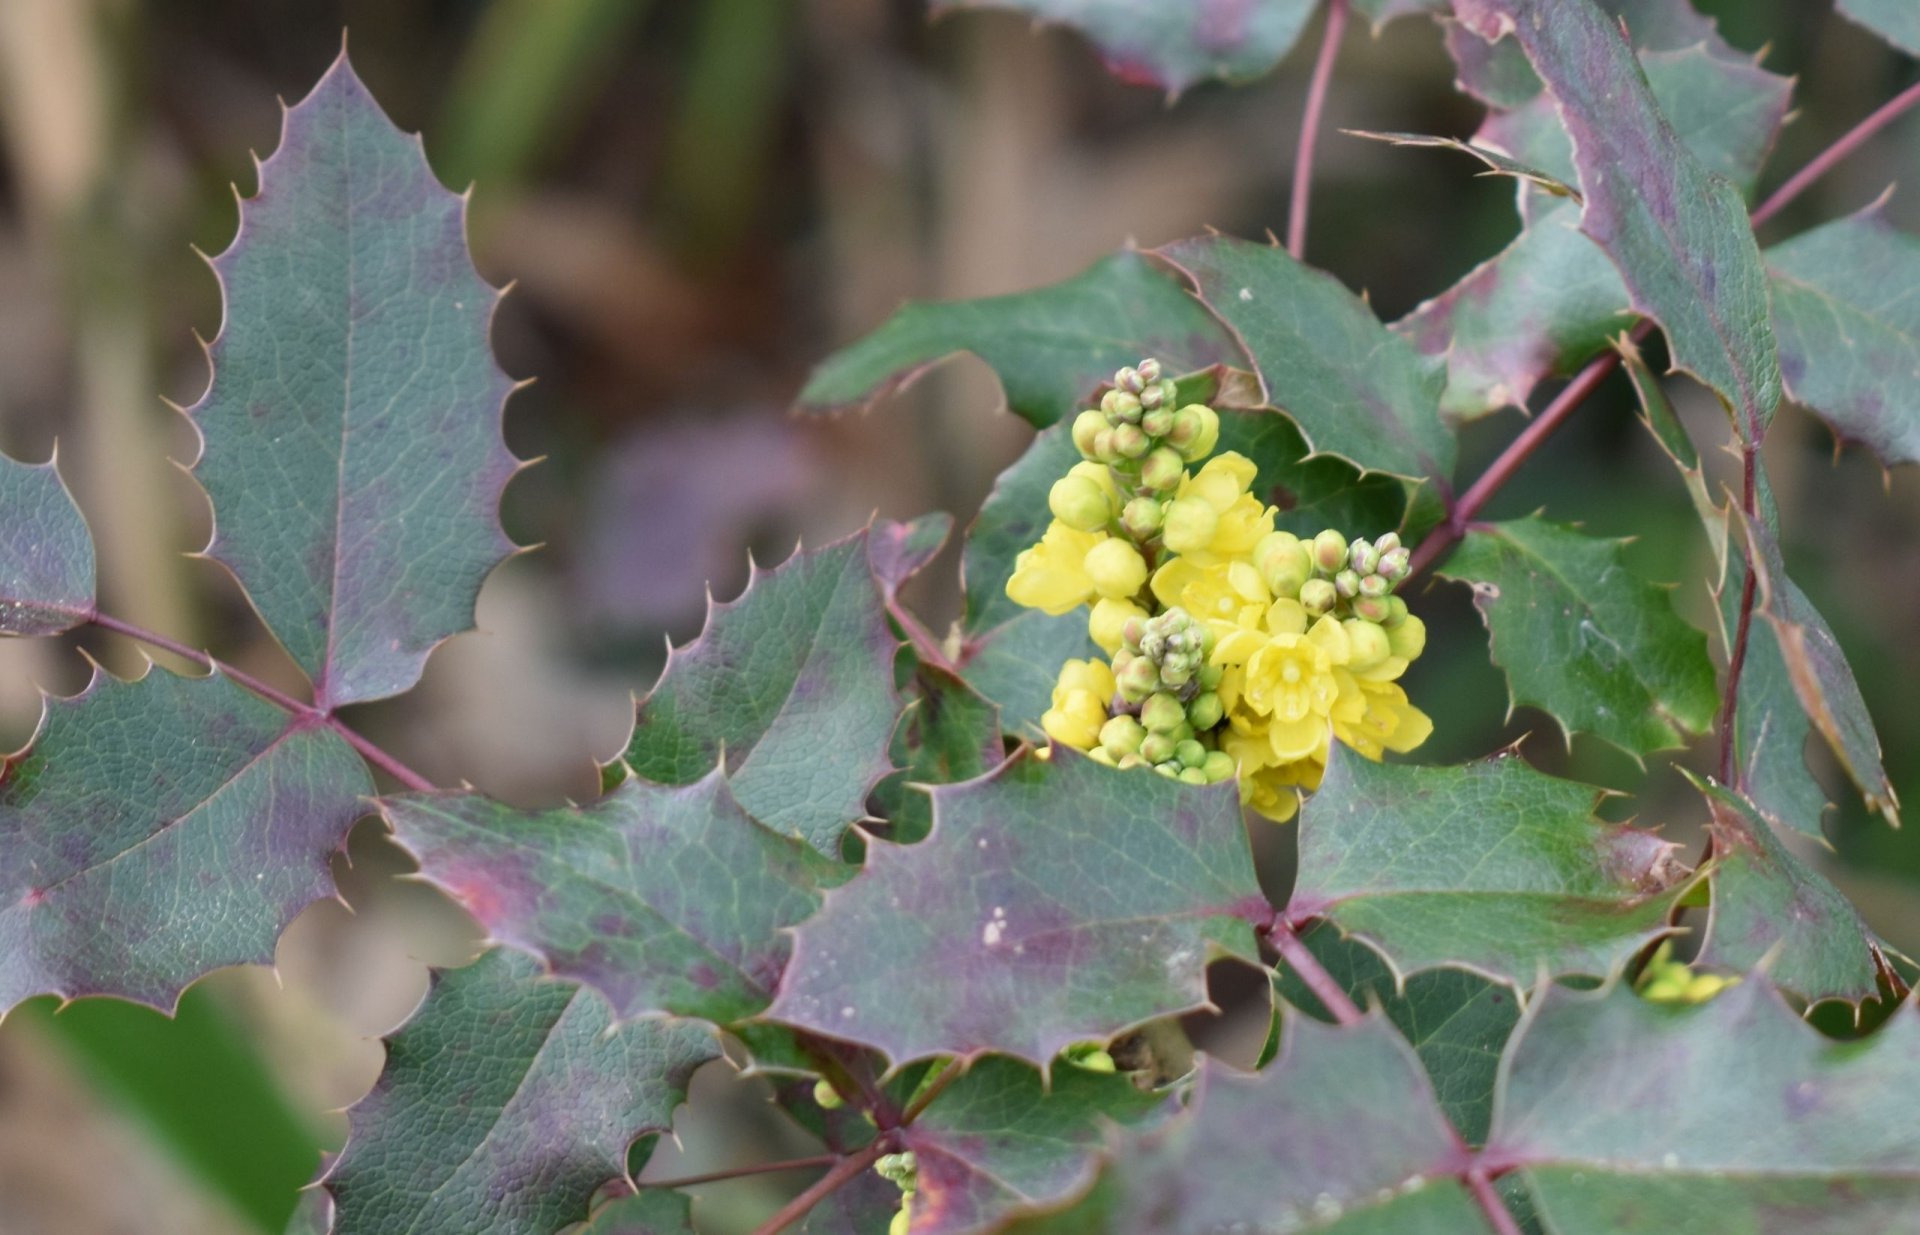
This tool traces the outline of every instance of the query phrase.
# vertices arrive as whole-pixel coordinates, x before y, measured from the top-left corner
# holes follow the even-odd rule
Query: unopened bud
[[[1209,783],[1208,779],[1204,771],[1195,767],[1183,767],[1181,771],[1177,774],[1177,778],[1184,783],[1195,786],[1203,786]]]
[[[1202,769],[1209,783],[1218,783],[1231,779],[1235,776],[1236,770],[1232,757],[1223,751],[1213,751],[1208,754]]]
[[[839,1109],[844,1105],[844,1101],[833,1085],[825,1079],[820,1079],[813,1088],[813,1099],[821,1109],[829,1111]]]
[[[1148,574],[1144,559],[1129,540],[1108,537],[1087,552],[1084,562],[1084,570],[1100,596],[1123,599],[1135,595],[1146,582]]]
[[[1397,583],[1405,579],[1410,570],[1411,554],[1404,548],[1397,548],[1382,555],[1376,569],[1378,573],[1393,583]]]
[[[1140,496],[1130,500],[1121,512],[1121,524],[1128,534],[1137,541],[1144,542],[1159,534],[1163,523],[1164,513],[1162,501],[1149,496]]]
[[[1161,692],[1154,694],[1146,700],[1142,708],[1140,721],[1150,733],[1169,734],[1186,722],[1185,709],[1177,698],[1169,693]],[[1143,748],[1142,754],[1152,762],[1159,762],[1148,755]]]
[[[1409,610],[1406,602],[1403,598],[1396,596],[1389,596],[1387,600],[1388,612],[1387,617],[1382,621],[1382,625],[1391,630],[1401,624],[1409,615]]]
[[[1175,758],[1184,768],[1197,769],[1203,765],[1208,752],[1200,742],[1194,739],[1186,739],[1176,745]]]
[[[1174,411],[1164,404],[1142,414],[1141,427],[1150,437],[1163,438],[1167,436],[1174,422]]]
[[[1347,636],[1350,649],[1348,667],[1357,672],[1370,669],[1386,659],[1391,653],[1388,633],[1372,622],[1353,617],[1342,624]]]
[[[1391,618],[1391,598],[1366,596],[1364,594],[1353,602],[1352,608],[1356,616],[1384,627]]]
[[[1177,744],[1169,734],[1156,732],[1145,735],[1138,752],[1142,759],[1157,766],[1168,762],[1173,759]],[[1161,698],[1167,696],[1155,696]]]
[[[1223,666],[1209,664],[1203,667],[1195,677],[1203,691],[1210,691],[1217,690],[1224,678],[1225,670]],[[1206,650],[1211,653],[1212,642],[1210,639]]]
[[[1211,690],[1205,690],[1190,701],[1187,706],[1187,721],[1197,732],[1204,732],[1213,728],[1220,723],[1223,716],[1223,706],[1218,694]]]
[[[1151,384],[1158,383],[1162,377],[1162,364],[1155,358],[1145,358],[1137,365],[1135,370],[1143,384]]]
[[[1097,460],[1096,445],[1098,435],[1110,427],[1106,417],[1100,411],[1089,410],[1080,412],[1072,424],[1071,435],[1074,444],[1083,457]]]
[[[1110,464],[1118,462],[1121,458],[1115,446],[1115,434],[1113,428],[1107,427],[1094,434],[1091,458],[1095,461]]]
[[[1123,644],[1131,652],[1137,655],[1139,653],[1146,626],[1146,618],[1135,618],[1128,621],[1123,628],[1122,635]],[[1119,667],[1116,663],[1116,673]]]
[[[1148,411],[1160,408],[1165,402],[1165,394],[1160,384],[1156,383],[1145,384],[1140,393],[1139,398],[1142,408]]]
[[[1320,532],[1312,542],[1311,555],[1314,567],[1327,576],[1335,575],[1347,565],[1348,545],[1344,536],[1335,529],[1327,529]]]
[[[1167,438],[1180,452],[1187,462],[1197,462],[1211,454],[1218,442],[1219,434],[1219,417],[1212,409],[1202,404],[1188,404],[1176,413],[1174,423]]]
[[[1409,661],[1417,659],[1424,650],[1426,643],[1426,628],[1422,619],[1415,615],[1409,614],[1387,631],[1391,651],[1393,655]]]
[[[1049,492],[1048,505],[1054,517],[1073,529],[1084,532],[1100,531],[1106,527],[1111,516],[1110,505],[1106,494],[1098,483],[1084,476],[1069,474],[1054,483]]]
[[[1168,447],[1160,447],[1147,456],[1142,465],[1141,474],[1141,485],[1161,493],[1175,488],[1185,473],[1185,464],[1178,452]]]
[[[1373,573],[1379,555],[1372,543],[1362,538],[1353,540],[1349,548],[1348,565],[1360,575],[1368,575]]]
[[[1359,594],[1360,577],[1353,569],[1343,569],[1334,576],[1333,582],[1339,596],[1349,599]]]
[[[1136,718],[1123,714],[1109,719],[1100,730],[1100,747],[1116,760],[1125,755],[1138,753],[1146,736],[1146,731]]]
[[[1374,574],[1367,574],[1359,580],[1359,594],[1363,597],[1380,598],[1384,599],[1392,591],[1392,584],[1385,576]]]
[[[1113,445],[1115,450],[1122,458],[1135,459],[1145,455],[1151,447],[1151,441],[1138,425],[1129,423],[1120,425],[1113,430]]]
[[[1158,669],[1151,662],[1141,658],[1135,658],[1122,669],[1116,671],[1116,690],[1128,704],[1139,704],[1153,696],[1159,685]]]
[[[1129,366],[1118,370],[1114,376],[1114,386],[1121,391],[1137,395],[1145,384],[1141,374],[1136,368]]]
[[[1379,554],[1384,555],[1401,547],[1401,540],[1396,532],[1386,532],[1374,540],[1374,546]]]
[[[1316,578],[1309,580],[1302,585],[1299,598],[1301,604],[1311,616],[1318,617],[1330,612],[1336,605],[1339,599],[1338,593],[1333,584],[1325,579]]]

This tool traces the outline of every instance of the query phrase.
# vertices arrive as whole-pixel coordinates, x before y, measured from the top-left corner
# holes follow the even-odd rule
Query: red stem
[[[882,1139],[876,1140],[857,1152],[842,1159],[825,1175],[754,1230],[753,1235],[775,1235],[806,1215],[815,1205],[867,1169],[886,1151]]]
[[[436,786],[373,743],[348,727],[334,715],[302,701],[203,651],[107,614],[96,611],[89,617],[93,625],[160,649],[209,670],[217,671],[236,684],[293,715],[322,724],[334,731],[370,762],[407,788],[418,791],[433,791]]]
[[[1277,915],[1269,930],[1269,936],[1284,962],[1289,965],[1340,1025],[1354,1025],[1364,1019],[1360,1009],[1281,917]]]
[[[1329,0],[1323,39],[1312,71],[1296,153],[1291,189],[1286,250],[1298,261],[1304,256],[1312,178],[1320,123],[1338,50],[1348,20],[1349,0]]]
[[[1748,559],[1743,583],[1737,624],[1729,655],[1719,727],[1721,743],[1719,770],[1722,783],[1737,790],[1743,787],[1745,769],[1736,757],[1735,726],[1739,688],[1749,641],[1752,616],[1755,604],[1757,571],[1752,560],[1751,541],[1749,536]],[[1743,509],[1750,520],[1758,520],[1757,495],[1759,442],[1747,443],[1743,450]]]
[[[1881,106],[1789,178],[1752,212],[1752,223],[1757,227],[1772,218],[1806,189],[1883,128],[1920,102],[1920,83],[1916,83]]]
[[[822,1154],[808,1157],[765,1163],[750,1164],[699,1175],[641,1182],[641,1187],[651,1189],[676,1189],[764,1174],[828,1167],[841,1160],[837,1154]]]
[[[901,1126],[910,1124],[965,1070],[958,1061],[950,1060],[945,1065],[943,1071],[918,1094],[901,1114],[899,1122]]]
[[[1521,1229],[1483,1168],[1475,1165],[1463,1177],[1469,1191],[1498,1235],[1522,1235]]]

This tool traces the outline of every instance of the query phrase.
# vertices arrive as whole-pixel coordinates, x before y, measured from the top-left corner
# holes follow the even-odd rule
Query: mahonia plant
[[[962,305],[913,305],[817,369],[799,401],[809,414],[871,404],[956,350],[979,355],[1036,434],[966,533],[963,616],[941,636],[901,600],[952,529],[946,516],[874,525],[762,571],[666,664],[594,801],[531,811],[424,779],[350,726],[340,709],[409,691],[436,645],[472,625],[480,583],[510,553],[498,503],[518,467],[499,432],[510,381],[487,343],[498,296],[467,258],[463,210],[342,59],[286,117],[234,245],[212,261],[228,310],[192,420],[223,562],[311,687],[293,695],[100,606],[89,529],[54,466],[0,460],[0,634],[50,638],[88,627],[195,662],[49,699],[33,741],[0,769],[0,1011],[38,994],[111,996],[165,1008],[217,966],[270,963],[281,929],[329,888],[329,858],[369,810],[488,934],[478,961],[439,973],[293,1221],[298,1232],[688,1233],[691,1183],[645,1170],[698,1068],[725,1059],[773,1086],[769,1115],[817,1138],[822,1154],[733,1172],[812,1169],[814,1181],[757,1228],[855,1235],[976,1233],[1910,1231],[1920,1210],[1920,1033],[1907,973],[1796,844],[1819,837],[1826,796],[1804,759],[1815,733],[1870,807],[1894,821],[1898,806],[1861,693],[1833,632],[1788,574],[1761,445],[1784,396],[1892,464],[1914,462],[1913,346],[1920,247],[1875,205],[1761,250],[1753,229],[1915,101],[1910,89],[1750,208],[1793,85],[1731,47],[1683,0],[1330,0],[1306,116],[1319,115],[1348,15],[1439,14],[1461,86],[1488,109],[1472,141],[1436,137],[1513,176],[1523,225],[1508,247],[1396,323],[1302,258],[1314,135],[1302,133],[1287,247],[1211,235],[1109,257],[1064,284]],[[1457,767],[1410,763],[1432,726],[1399,683],[1428,641],[1416,604],[1437,578],[1467,585],[1515,701],[1643,760],[1702,738],[1704,854],[1691,866],[1657,829],[1597,817],[1598,791],[1499,750]],[[1705,530],[1714,629],[1695,630],[1610,541],[1541,516],[1483,521],[1488,499],[1619,368]],[[1183,0],[1006,0],[1006,6],[1081,27],[1122,75],[1166,88],[1258,75],[1288,51],[1316,4],[1249,5],[1234,22]],[[1218,962],[1264,974],[1272,1031],[1258,1061],[1197,1056],[1184,1030]],[[1673,366],[1718,397],[1742,476],[1723,498],[1642,353],[1656,334]],[[1457,485],[1458,428],[1566,379],[1484,474]],[[1845,14],[1920,53],[1909,5],[1845,0]],[[1855,1012],[1855,1041],[1830,1039],[1806,1014],[1836,1000]]]

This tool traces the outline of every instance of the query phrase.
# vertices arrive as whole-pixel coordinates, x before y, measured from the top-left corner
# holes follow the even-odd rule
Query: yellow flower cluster
[[[1042,726],[1052,739],[1118,766],[1147,766],[1195,784],[1237,777],[1245,803],[1277,822],[1293,817],[1303,792],[1317,789],[1333,740],[1371,759],[1416,748],[1431,733],[1431,723],[1396,682],[1425,647],[1425,627],[1391,591],[1408,571],[1408,554],[1391,532],[1370,543],[1327,530],[1308,542],[1274,527],[1275,511],[1256,496],[1257,468],[1239,453],[1211,454],[1218,437],[1218,417],[1198,403],[1174,410],[1177,388],[1151,360],[1120,372],[1098,410],[1082,412],[1072,429],[1084,458],[1049,493],[1053,521],[1038,543],[1020,555],[1005,590],[1014,601],[1058,616],[1090,604],[1089,633],[1109,659],[1070,660],[1063,666]]]
[[[1687,963],[1673,959],[1671,939],[1661,943],[1642,971],[1636,983],[1636,989],[1641,996],[1651,1002],[1674,1004],[1698,1004],[1708,1001],[1725,989],[1740,982],[1740,978],[1708,973],[1696,973]]]

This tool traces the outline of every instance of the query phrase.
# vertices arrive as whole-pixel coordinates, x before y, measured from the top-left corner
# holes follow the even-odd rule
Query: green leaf
[[[622,1018],[667,1014],[731,1024],[765,1008],[790,950],[783,932],[819,908],[819,883],[838,874],[803,843],[773,833],[743,812],[718,770],[688,787],[667,787],[631,778],[595,804],[525,812],[474,793],[412,794],[385,798],[381,806],[398,840],[419,859],[422,875],[478,917],[493,939],[530,953],[558,976],[585,983],[604,994]]]
[[[1853,21],[1873,31],[1890,43],[1911,55],[1920,56],[1920,12],[1905,0],[1836,0],[1836,10]]]
[[[1241,1073],[1210,1058],[1203,1060],[1187,1111],[1158,1129],[1120,1138],[1106,1184],[1107,1222],[1039,1229],[1101,1231],[1116,1235],[1199,1235],[1231,1231],[1257,1231],[1267,1235],[1486,1235],[1485,1221],[1456,1177],[1466,1151],[1436,1102],[1417,1059],[1383,1016],[1374,1014],[1353,1027],[1334,1028],[1297,1014],[1286,1019],[1279,1059],[1257,1075]]]
[[[473,624],[475,599],[488,572],[515,549],[498,523],[500,495],[519,466],[501,438],[501,409],[513,386],[492,356],[487,335],[500,293],[478,277],[464,238],[465,198],[442,189],[423,159],[419,142],[391,125],[342,55],[305,100],[285,112],[281,146],[260,168],[260,193],[243,204],[240,235],[212,264],[226,297],[226,320],[210,351],[214,380],[189,414],[205,441],[195,474],[211,498],[218,527],[207,552],[231,568],[274,633],[312,680],[321,708],[395,695],[415,685],[434,646]]]
[[[1510,157],[1499,150],[1449,137],[1402,132],[1376,132],[1360,130],[1343,130],[1347,135],[1385,142],[1400,147],[1447,149],[1466,154],[1480,161],[1488,169],[1481,175],[1504,175],[1512,177],[1550,196],[1580,199],[1580,192],[1559,178]]]
[[[1641,421],[1680,474],[1709,542],[1714,566],[1710,579],[1711,584],[1723,585],[1728,555],[1727,511],[1709,494],[1700,457],[1657,377],[1649,370],[1638,347],[1624,337],[1616,342],[1624,368],[1634,388],[1642,410]]]
[[[719,1055],[709,1031],[696,1024],[643,1020],[615,1027],[606,1002],[572,984],[541,977],[536,962],[513,951],[493,950],[463,969],[441,972],[413,1021],[389,1039],[386,1067],[370,1095],[351,1110],[348,1144],[324,1181],[338,1208],[334,1235],[374,1235],[488,1232],[492,1235],[545,1235],[588,1216],[589,1199],[605,1181],[624,1175],[628,1145],[642,1134],[666,1132],[694,1069]]]
[[[569,1229],[570,1235],[694,1235],[690,1200],[684,1194],[669,1190],[649,1190],[621,1195],[607,1195],[614,1189],[606,1189],[595,1201],[588,1220],[583,1226]]]
[[[694,642],[673,650],[659,681],[636,708],[636,724],[623,758],[635,774],[663,784],[690,784],[706,776],[724,755],[733,794],[748,812],[778,832],[800,837],[828,856],[836,856],[847,826],[865,815],[866,796],[891,769],[886,752],[902,705],[894,688],[893,661],[898,648],[869,567],[865,531],[816,551],[800,551],[770,572],[755,568],[740,598],[710,605],[706,628]]]
[[[1094,43],[1111,73],[1129,83],[1160,87],[1174,97],[1196,83],[1210,79],[1242,84],[1263,75],[1288,53],[1317,6],[1317,0],[1270,0],[1219,11],[1181,4],[1141,3],[1137,0],[933,0],[934,15],[957,10],[1000,9],[1027,14],[1040,23],[1073,26]]]
[[[1367,304],[1329,275],[1300,264],[1277,247],[1210,235],[1176,243],[1158,251],[1193,282],[1200,298],[1243,342],[1259,375],[1265,402],[1290,416],[1315,454],[1333,454],[1362,468],[1416,480],[1450,475],[1458,444],[1438,413],[1443,375],[1404,340],[1381,324]]]
[[[903,769],[883,780],[873,793],[877,814],[891,825],[885,837],[895,843],[914,843],[925,837],[932,823],[931,800],[921,786],[958,783],[988,773],[1005,758],[1004,740],[999,722],[999,709],[957,676],[934,666],[918,663],[913,678],[914,698],[903,715],[890,756]]]
[[[1457,18],[1490,42],[1511,32],[1550,92],[1573,144],[1585,201],[1581,226],[1619,266],[1636,310],[1662,324],[1677,366],[1694,374],[1721,395],[1747,440],[1758,440],[1780,398],[1780,374],[1769,318],[1765,276],[1741,194],[1734,184],[1701,164],[1662,114],[1635,55],[1611,19],[1586,0],[1454,0]]]
[[[1592,812],[1602,790],[1538,773],[1512,754],[1453,768],[1377,764],[1343,750],[1329,762],[1321,788],[1303,807],[1299,827],[1299,874],[1286,914],[1294,924],[1321,917],[1377,949],[1400,975],[1443,966],[1469,969],[1518,988],[1545,974],[1609,974],[1650,941],[1664,934],[1674,886],[1687,875],[1672,844],[1645,830],[1597,821]]]
[[[1309,932],[1302,942],[1359,1006],[1377,1006],[1416,1052],[1448,1120],[1470,1144],[1484,1143],[1491,1118],[1495,1078],[1503,1048],[1520,1016],[1520,1001],[1512,989],[1458,969],[1439,969],[1416,974],[1397,982],[1391,967],[1371,948],[1327,926]],[[1274,979],[1275,993],[1288,1004],[1320,1014],[1321,1004],[1291,969],[1283,968]],[[1283,1012],[1276,1009],[1276,1036]]]
[[[1773,982],[1811,1002],[1837,998],[1857,1003],[1877,996],[1876,944],[1858,913],[1839,890],[1789,851],[1750,802],[1718,785],[1699,784],[1712,812],[1711,826],[1719,856],[1709,869],[1712,893],[1706,937],[1697,964],[1743,973],[1761,968]]]
[[[0,766],[0,1011],[33,994],[118,995],[169,1010],[188,983],[222,965],[271,962],[278,934],[306,905],[333,893],[329,860],[364,810],[374,786],[358,756],[333,731],[297,721],[218,675],[187,679],[156,668],[137,681],[121,681],[99,671],[80,696],[46,699],[39,729],[29,747]]]
[[[1125,251],[1104,258],[1071,280],[1035,290],[976,300],[905,305],[870,336],[830,356],[815,369],[799,398],[800,411],[820,414],[867,408],[907,387],[936,364],[962,350],[976,355],[997,373],[1009,407],[1039,429],[1072,415],[1094,387],[1122,367],[1152,355],[1173,374],[1244,362],[1231,336],[1170,277],[1137,252]]]
[[[1788,395],[1820,416],[1842,440],[1863,442],[1888,466],[1920,461],[1920,310],[1910,295],[1920,276],[1920,239],[1896,230],[1886,218],[1886,196],[1864,210],[1803,234],[1768,251],[1775,328],[1780,340],[1781,363]]]
[[[1589,732],[1636,756],[1681,745],[1683,735],[1706,732],[1720,702],[1704,636],[1674,613],[1668,590],[1639,579],[1624,566],[1624,541],[1589,537],[1568,526],[1533,517],[1483,526],[1469,533],[1447,563],[1443,576],[1472,584],[1476,606],[1490,631],[1492,657],[1507,673],[1513,705],[1533,705],[1554,718],[1568,734]]]
[[[1766,521],[1743,520],[1750,566],[1756,571],[1758,589],[1756,617],[1764,618],[1774,635],[1790,683],[1804,710],[1863,796],[1868,809],[1879,812],[1897,827],[1899,803],[1882,761],[1880,742],[1849,664],[1832,631],[1804,593],[1787,576],[1775,534]]]
[[[1234,451],[1247,457],[1259,469],[1254,495],[1276,508],[1275,527],[1309,537],[1326,527],[1335,527],[1350,536],[1374,536],[1404,527],[1409,517],[1410,494],[1422,488],[1381,473],[1364,474],[1351,464],[1332,455],[1312,455],[1297,426],[1288,417],[1270,409],[1220,412],[1221,429],[1217,452]]]
[[[331,1196],[322,1189],[310,1187],[300,1193],[293,1212],[283,1230],[283,1235],[331,1235],[334,1217]]]
[[[22,463],[0,453],[0,635],[40,636],[58,634],[87,622],[95,610],[95,549],[85,520],[58,473],[55,459],[36,465]]]
[[[896,1064],[937,1055],[1009,1054],[1042,1067],[1073,1041],[1106,1038],[1148,1020],[1206,1006],[1204,966],[1220,953],[1257,961],[1252,929],[1237,915],[1262,904],[1233,786],[1191,787],[1157,775],[1109,769],[1062,747],[1048,760],[1016,756],[987,778],[933,789],[934,827],[926,841],[909,847],[873,842],[864,871],[828,895],[823,910],[796,930],[794,952],[768,1018],[879,1050]]]
[[[1794,1014],[1764,980],[1748,980],[1699,1007],[1679,1008],[1642,1001],[1622,984],[1596,995],[1549,987],[1541,996],[1513,1043],[1503,1070],[1490,1167],[1519,1166],[1554,1235],[1664,1235],[1679,1231],[1780,1232],[1815,1235],[1906,1230],[1920,1198],[1920,1122],[1911,1117],[1911,1096],[1920,1080],[1920,1018],[1897,1014],[1865,1042],[1830,1042]]]
[[[1124,1074],[1097,1074],[1072,1065],[1055,1068],[1048,1083],[1034,1069],[1008,1059],[989,1058],[976,1063],[903,1132],[905,1145],[916,1154],[918,1184],[914,1204],[914,1235],[956,1235],[993,1230],[1015,1215],[1059,1206],[1083,1193],[1092,1183],[1111,1127],[1140,1127],[1177,1107],[1165,1094],[1141,1090]]]
[[[1516,42],[1488,43],[1457,22],[1445,24],[1444,40],[1456,66],[1456,84],[1463,90],[1495,108],[1516,108],[1540,94],[1543,86]],[[1688,0],[1598,0],[1600,9],[1624,26],[1634,46],[1643,51],[1675,51],[1702,45],[1720,59],[1749,62],[1754,59],[1729,46],[1718,33],[1714,21],[1699,14]]]
[[[868,533],[869,563],[880,591],[890,609],[894,607],[900,588],[929,564],[944,547],[953,527],[953,517],[945,512],[934,512],[909,521],[876,520]]]

